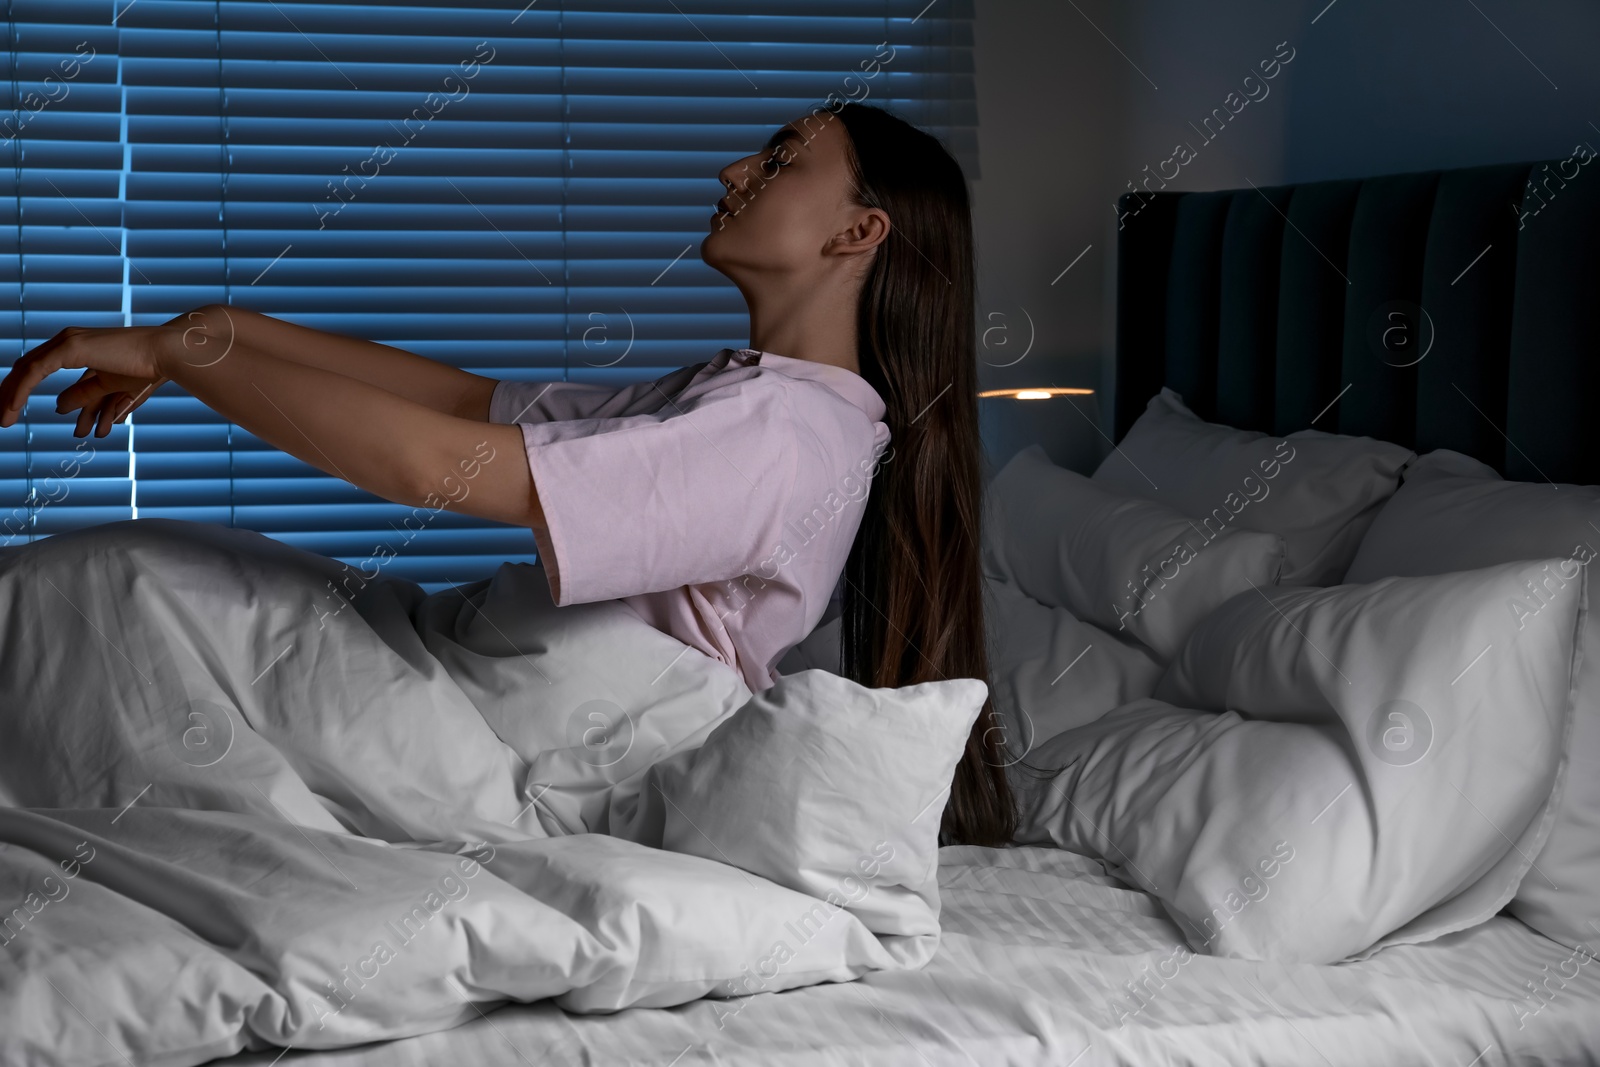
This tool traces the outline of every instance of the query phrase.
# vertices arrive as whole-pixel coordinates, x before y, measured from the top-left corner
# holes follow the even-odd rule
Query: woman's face
[[[780,126],[762,149],[728,164],[718,175],[728,190],[709,220],[710,232],[701,245],[703,261],[736,281],[774,274],[809,280],[851,257],[829,253],[867,251],[878,242],[871,237],[877,228],[887,229],[887,215],[849,202],[850,182],[847,158],[848,133],[836,115],[824,110]],[[882,217],[879,223],[865,221],[870,214]]]

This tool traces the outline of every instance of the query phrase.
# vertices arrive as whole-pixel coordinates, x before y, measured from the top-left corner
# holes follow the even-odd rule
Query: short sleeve
[[[652,414],[521,424],[532,477],[544,512],[547,529],[534,532],[557,605],[585,603],[732,579],[752,571],[760,559],[773,553],[792,514],[800,448],[815,447],[814,437],[796,423],[786,383],[772,375],[717,386],[692,399],[681,397]]]

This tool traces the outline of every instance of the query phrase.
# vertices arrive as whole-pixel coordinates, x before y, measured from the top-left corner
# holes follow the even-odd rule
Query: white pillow
[[[1323,588],[1281,588],[1235,598],[1198,626],[1149,699],[1133,703],[1042,745],[1035,759],[1069,769],[1053,782],[1028,787],[1020,843],[1052,843],[1102,856],[1165,905],[1196,949],[1231,957],[1324,963],[1363,956],[1385,945],[1429,940],[1485,921],[1511,899],[1549,830],[1571,707],[1572,658],[1586,611],[1584,587],[1574,582],[1529,619],[1519,620],[1505,606],[1548,561],[1531,561],[1445,575]]]
[[[1402,473],[1402,485],[1444,476],[1456,476],[1497,481],[1502,480],[1498,472],[1492,467],[1472,457],[1447,449],[1437,449],[1420,455],[1405,467]]]
[[[1281,585],[1329,585],[1341,581],[1363,535],[1383,501],[1396,491],[1401,470],[1416,454],[1402,446],[1374,439],[1303,430],[1280,439],[1203,421],[1190,411],[1176,392],[1164,387],[1094,474],[1094,480],[1109,488],[1158,500],[1215,532],[1231,525],[1281,535],[1286,543]]]
[[[641,843],[718,860],[848,911],[874,933],[919,939],[938,935],[938,833],[953,774],[989,689],[982,680],[957,678],[890,688],[867,688],[827,671],[813,669],[781,677],[713,730],[701,746],[664,759],[648,770],[638,794],[613,800],[609,833]]]
[[[1152,695],[1162,672],[1162,664],[1139,642],[1107,632],[1075,618],[1068,610],[1037,602],[1013,584],[986,577],[986,617],[990,631],[989,648],[992,695],[1006,728],[1005,737],[1011,756],[1026,759],[1031,748],[1066,730],[1083,725],[1132,700]]]
[[[1062,731],[1083,724],[1128,701],[1152,694],[1164,667],[1141,643],[1080,621],[1065,609],[1037,602],[1008,581],[984,575],[991,692],[1005,728],[1004,739],[1011,757],[1022,759],[1033,746]],[[841,619],[837,616],[820,625],[780,661],[779,674],[792,674],[812,668],[841,674]]]
[[[1534,581],[1549,596],[1574,579],[1600,551],[1600,487],[1506,481],[1487,466],[1458,453],[1440,450],[1423,455],[1408,469],[1404,486],[1377,515],[1349,571],[1349,581],[1369,581],[1392,575],[1426,575],[1530,558],[1566,557],[1564,561]],[[1509,909],[1524,923],[1571,948],[1593,943],[1600,930],[1600,625],[1586,629],[1569,755],[1555,826]],[[1539,599],[1525,590],[1518,596],[1524,613],[1537,608]]]
[[[1114,490],[1052,463],[1039,445],[1033,445],[1016,454],[988,485],[983,548],[985,573],[1008,580],[1037,602],[1065,608],[1079,619],[1138,640],[1164,662],[1174,655],[1193,626],[1219,604],[1241,591],[1275,584],[1284,559],[1284,543],[1278,535],[1231,528],[1209,530],[1162,503]]]
[[[650,625],[619,600],[556,607],[540,564],[507,563],[487,580],[460,588],[462,596],[431,597],[417,627],[425,646],[435,655],[503,741],[529,763],[524,795],[550,835],[603,831],[613,788],[636,789],[639,776],[660,758],[702,742],[713,726],[743,705],[751,695],[739,672]]]

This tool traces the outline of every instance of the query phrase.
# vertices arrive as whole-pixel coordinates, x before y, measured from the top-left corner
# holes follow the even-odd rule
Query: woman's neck
[[[860,374],[854,304],[845,307],[841,301],[812,299],[802,306],[785,308],[780,314],[764,314],[765,308],[757,303],[750,303],[750,348],[798,359],[838,366]]]

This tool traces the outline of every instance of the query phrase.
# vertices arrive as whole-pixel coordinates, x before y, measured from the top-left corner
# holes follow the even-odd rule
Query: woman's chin
[[[704,263],[714,269],[720,270],[716,254],[713,250],[717,245],[716,237],[720,231],[715,227],[702,241],[700,247],[701,258]]]

